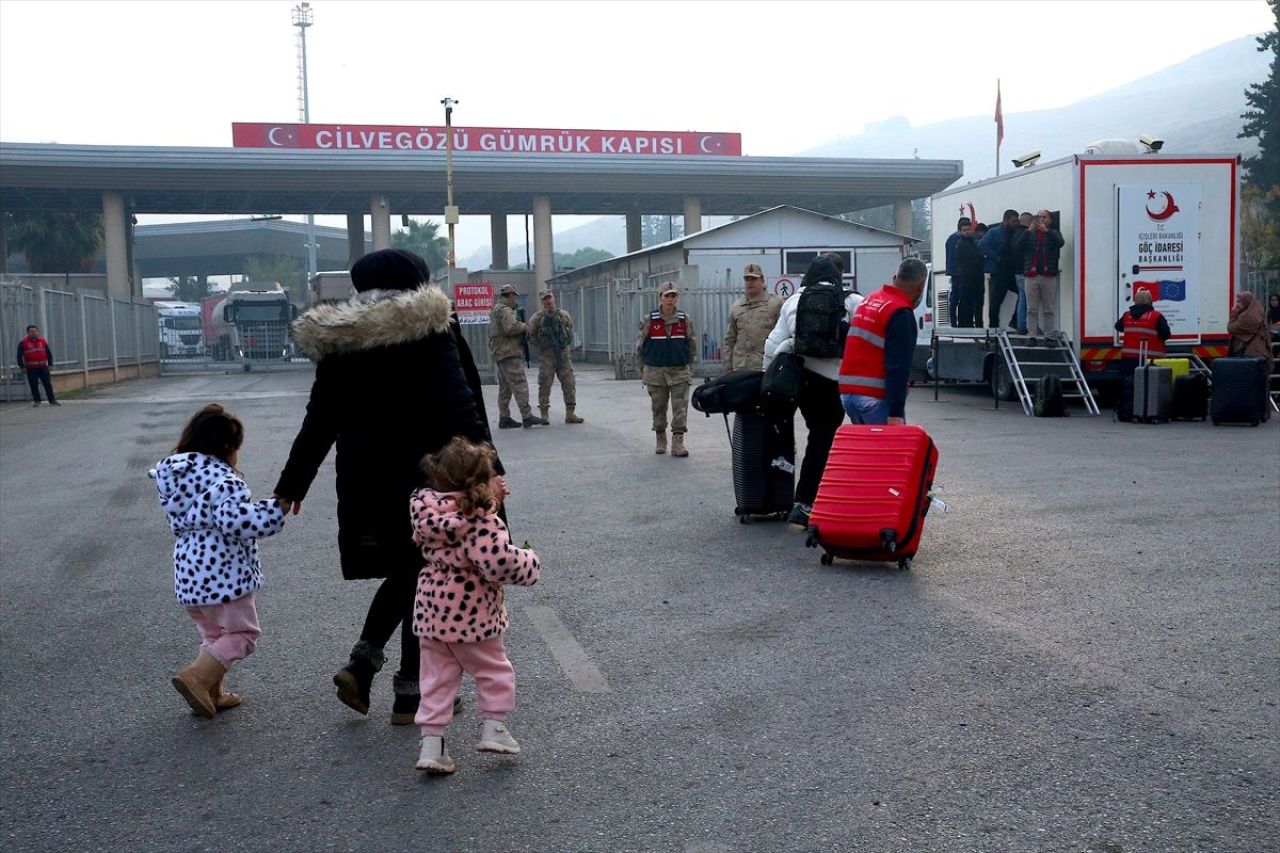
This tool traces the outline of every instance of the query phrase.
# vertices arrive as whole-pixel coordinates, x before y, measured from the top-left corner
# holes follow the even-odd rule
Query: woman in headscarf
[[[305,416],[274,494],[296,514],[330,448],[336,445],[337,537],[344,579],[383,579],[368,609],[361,633],[347,663],[333,675],[339,700],[361,713],[368,714],[371,682],[385,661],[384,646],[401,627],[401,663],[393,682],[392,723],[410,725],[418,706],[419,643],[412,631],[412,612],[422,556],[411,536],[409,495],[423,483],[419,462],[457,436],[491,445],[477,372],[455,321],[448,297],[429,282],[426,261],[411,252],[391,248],[364,255],[350,270],[357,296],[348,302],[313,307],[294,323],[295,343],[318,364]]]
[[[1227,330],[1231,336],[1228,351],[1230,355],[1263,359],[1266,363],[1266,372],[1269,377],[1274,371],[1274,358],[1271,348],[1271,342],[1266,315],[1260,302],[1250,292],[1239,292],[1231,312]],[[1270,418],[1270,404],[1263,408],[1263,421]]]

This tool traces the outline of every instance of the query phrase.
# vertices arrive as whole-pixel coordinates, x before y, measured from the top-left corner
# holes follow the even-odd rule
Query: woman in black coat
[[[348,662],[334,675],[339,700],[363,714],[368,714],[371,681],[385,661],[384,648],[398,625],[401,629],[401,661],[394,681],[393,724],[411,724],[418,705],[419,645],[412,631],[412,609],[422,557],[412,538],[408,505],[411,492],[423,484],[419,461],[460,435],[477,442],[491,443],[476,368],[454,318],[448,298],[429,282],[428,266],[421,257],[403,250],[382,250],[363,256],[350,270],[357,296],[349,302],[314,307],[294,324],[295,343],[318,364],[305,416],[274,495],[296,513],[330,448],[336,445],[335,461],[339,551],[344,579],[384,578],[370,605],[362,631]]]

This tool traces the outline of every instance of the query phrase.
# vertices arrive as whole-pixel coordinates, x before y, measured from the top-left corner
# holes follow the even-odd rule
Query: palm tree
[[[6,229],[9,248],[22,253],[32,273],[65,273],[86,272],[90,270],[104,242],[104,235],[101,213],[27,211],[12,213]]]
[[[409,219],[407,230],[398,230],[392,234],[392,244],[394,248],[404,249],[415,253],[424,258],[432,271],[443,269],[447,264],[449,245],[447,237],[439,236],[439,224],[431,219],[421,222]]]

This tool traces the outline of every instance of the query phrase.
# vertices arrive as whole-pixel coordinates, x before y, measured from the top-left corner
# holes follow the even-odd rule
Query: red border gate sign
[[[460,325],[487,324],[494,305],[494,291],[492,282],[480,283],[457,283],[453,286],[455,307]]]

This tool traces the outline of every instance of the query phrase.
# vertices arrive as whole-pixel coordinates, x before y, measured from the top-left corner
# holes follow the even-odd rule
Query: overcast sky
[[[311,118],[316,123],[443,124],[441,97],[457,98],[454,124],[476,126],[741,132],[747,155],[791,155],[830,139],[858,134],[867,123],[902,114],[916,125],[993,111],[997,78],[1001,78],[1005,113],[1058,107],[1105,91],[1222,43],[1271,28],[1275,22],[1265,0],[1168,0],[1071,2],[800,2],[725,0],[718,2],[356,2],[316,0],[308,40]],[[297,121],[296,36],[289,2],[60,2],[56,0],[0,0],[0,140],[9,141],[226,147],[232,121]],[[458,253],[463,256],[488,241],[487,225],[463,220]]]

